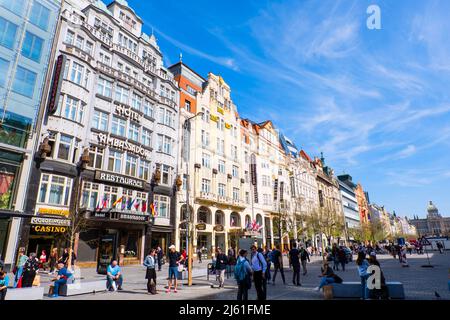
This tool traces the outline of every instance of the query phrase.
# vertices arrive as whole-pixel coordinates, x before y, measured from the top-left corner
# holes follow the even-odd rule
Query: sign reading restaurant
[[[151,156],[151,152],[140,146],[138,146],[132,143],[115,138],[109,136],[103,133],[99,133],[97,137],[100,144],[126,151],[136,154],[148,160],[150,160]]]
[[[95,173],[95,180],[117,184],[119,184],[133,187],[135,188],[144,189],[144,181],[142,180],[131,178],[131,177],[107,172],[96,170]]]

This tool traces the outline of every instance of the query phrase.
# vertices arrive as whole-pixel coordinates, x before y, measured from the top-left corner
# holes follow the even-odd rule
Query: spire
[[[325,160],[323,154],[323,152],[321,152],[321,158],[320,159],[322,163],[322,166],[325,166]]]
[[[183,63],[182,62],[182,52],[180,52],[179,57],[179,62]]]

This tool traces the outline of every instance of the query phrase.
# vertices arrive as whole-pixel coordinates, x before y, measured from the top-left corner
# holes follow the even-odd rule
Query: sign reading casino
[[[126,176],[96,170],[95,173],[95,180],[117,184],[129,186],[140,189],[144,189],[144,181],[142,180],[136,179]]]
[[[142,147],[126,141],[111,137],[103,133],[99,133],[97,137],[100,144],[119,149],[123,151],[127,151],[138,155],[149,160],[151,159],[151,152],[148,150]]]

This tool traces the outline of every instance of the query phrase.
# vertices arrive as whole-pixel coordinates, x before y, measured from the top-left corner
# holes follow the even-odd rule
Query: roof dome
[[[439,215],[438,209],[437,208],[433,203],[432,201],[429,201],[429,203],[427,207],[428,215],[437,216]]]

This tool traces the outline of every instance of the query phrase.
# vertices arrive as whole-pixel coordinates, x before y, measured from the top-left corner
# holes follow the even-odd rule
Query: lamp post
[[[183,126],[185,133],[185,137],[184,158],[186,165],[186,227],[186,245],[188,248],[188,286],[192,286],[192,274],[193,252],[193,248],[192,243],[193,233],[191,236],[190,233],[194,231],[191,227],[191,217],[189,201],[189,188],[190,184],[189,173],[189,159],[190,137],[191,123],[189,122],[198,116],[201,116],[205,113],[200,112],[186,119]]]

